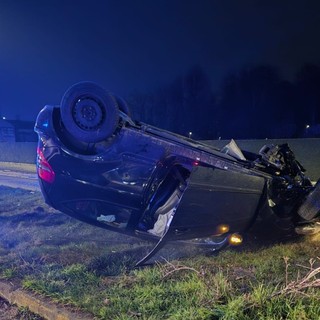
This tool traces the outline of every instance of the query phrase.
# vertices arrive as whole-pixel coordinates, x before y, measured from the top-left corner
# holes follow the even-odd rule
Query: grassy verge
[[[169,247],[159,255],[174,258],[169,261],[159,258],[161,262],[143,269],[135,270],[131,268],[144,252],[146,243],[139,240],[121,236],[83,224],[49,208],[43,203],[41,195],[37,193],[0,187],[0,277],[21,284],[25,288],[46,296],[59,303],[90,312],[96,319],[300,319],[319,319],[320,311],[320,251],[319,247],[320,237],[302,238],[293,242],[266,247],[244,247],[240,250],[226,250],[214,257],[186,248]]]

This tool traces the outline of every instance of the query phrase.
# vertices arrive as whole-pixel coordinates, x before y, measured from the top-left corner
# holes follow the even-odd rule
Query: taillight
[[[40,148],[37,148],[37,172],[39,177],[43,180],[49,183],[53,183],[53,182],[55,178],[55,173],[52,168],[48,162],[45,158]]]

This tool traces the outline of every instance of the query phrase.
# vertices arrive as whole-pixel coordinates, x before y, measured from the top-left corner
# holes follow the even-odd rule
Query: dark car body
[[[257,154],[239,150],[233,141],[221,151],[207,145],[131,119],[129,109],[120,98],[109,95],[107,103],[99,95],[101,88],[91,94],[98,87],[91,83],[82,83],[70,88],[63,98],[60,106],[45,106],[38,116],[35,127],[39,137],[37,165],[41,189],[47,203],[56,209],[88,223],[114,231],[157,241],[190,239],[224,235],[225,240],[232,234],[250,232],[289,235],[293,233],[297,225],[313,219],[319,213],[310,202],[311,197],[318,198],[318,191],[304,174],[304,170],[294,156],[288,145],[263,147]],[[112,128],[99,137],[100,129],[112,123]],[[112,110],[105,109],[104,103],[112,105]],[[109,114],[112,119],[106,125],[105,120]]]

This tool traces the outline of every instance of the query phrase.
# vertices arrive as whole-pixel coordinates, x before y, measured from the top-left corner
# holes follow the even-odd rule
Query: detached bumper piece
[[[300,207],[298,210],[298,214],[304,219],[308,221],[309,221],[315,218],[320,212],[320,180],[318,180],[314,190],[310,193],[308,195],[305,201]]]

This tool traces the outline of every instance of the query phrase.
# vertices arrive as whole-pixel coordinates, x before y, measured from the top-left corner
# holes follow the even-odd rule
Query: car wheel
[[[95,143],[106,139],[113,134],[118,124],[119,118],[119,110],[115,98],[104,89],[93,82],[80,82],[70,87],[63,96],[60,107],[61,109],[61,119],[66,129],[74,138],[87,143]]]

